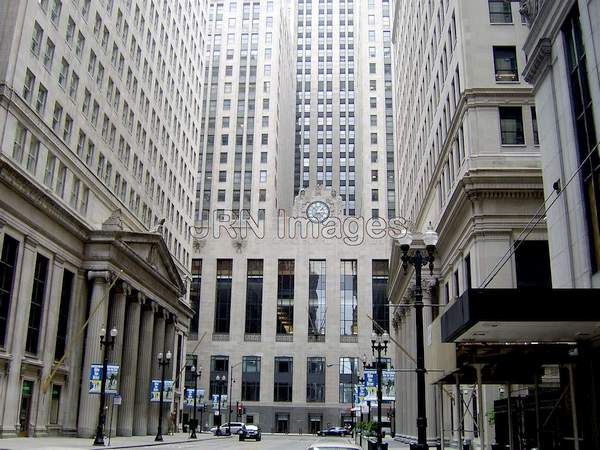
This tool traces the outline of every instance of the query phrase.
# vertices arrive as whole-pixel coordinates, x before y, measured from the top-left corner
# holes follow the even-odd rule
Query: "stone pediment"
[[[185,292],[185,288],[176,265],[161,235],[153,233],[120,233],[119,240],[125,246],[138,258],[151,268],[157,274],[168,280],[179,289],[182,294]]]

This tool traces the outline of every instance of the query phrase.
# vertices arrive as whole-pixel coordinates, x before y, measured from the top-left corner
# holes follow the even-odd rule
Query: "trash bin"
[[[471,450],[471,442],[473,442],[469,439],[464,439],[463,442],[463,450]]]
[[[384,442],[380,444],[378,444],[376,440],[369,439],[368,442],[368,450],[387,450],[388,448],[388,444]]]

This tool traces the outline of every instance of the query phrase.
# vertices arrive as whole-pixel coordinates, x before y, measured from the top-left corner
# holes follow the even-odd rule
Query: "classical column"
[[[157,357],[158,353],[166,353],[166,349],[164,348],[165,338],[165,312],[162,308],[155,317],[154,324],[154,331],[152,348],[152,352],[150,356],[151,362],[151,380],[161,379],[161,367],[159,367]],[[150,403],[149,407],[148,426],[148,434],[155,435],[158,430],[158,425],[159,407],[158,403]]]
[[[152,348],[154,320],[156,308],[155,304],[150,303],[142,313],[140,328],[139,349],[137,353],[137,375],[134,416],[133,429],[133,434],[143,436],[147,435],[148,429],[148,413],[150,402],[150,376],[151,364],[154,359],[150,352]]]
[[[67,356],[66,361],[68,362],[69,370],[65,392],[67,405],[77,405],[79,397],[79,390],[82,374],[81,363],[82,365],[83,340],[82,329],[86,319],[86,301],[88,294],[85,271],[79,270],[75,277],[73,298],[70,305],[67,344]],[[77,424],[78,412],[77,407],[73,406],[66,409],[64,416],[63,429],[63,434],[72,435],[77,435]]]
[[[127,307],[126,322],[126,327],[123,334],[124,342],[123,354],[120,378],[120,393],[122,397],[122,403],[119,409],[117,429],[117,434],[123,436],[131,436],[133,432],[133,419],[135,399],[137,372],[137,355],[139,350],[140,320],[142,304],[145,299],[143,294],[137,292],[137,297],[128,303]]]
[[[52,389],[52,382],[48,383],[44,393],[44,385],[45,381],[52,371],[54,361],[58,323],[62,289],[64,270],[64,260],[55,254],[53,265],[50,294],[45,317],[45,332],[44,343],[42,347],[44,349],[42,357],[43,361],[43,365],[41,373],[41,385],[39,391],[37,407],[37,416],[35,422],[35,430],[34,432],[36,436],[43,436],[47,434],[47,425],[49,422],[49,406],[51,401]]]
[[[117,365],[122,369],[122,354],[124,346],[125,328],[125,318],[127,302],[127,296],[131,293],[131,289],[127,283],[124,282],[116,284],[109,313],[108,329],[116,328],[118,331],[117,339],[115,341],[113,349],[110,355],[110,360],[112,364]],[[109,408],[115,408],[112,412],[112,427],[111,424],[111,417],[107,417],[107,424],[111,429],[111,436],[115,436],[116,432],[120,407],[111,404]],[[121,374],[119,380],[121,384],[123,379]],[[112,396],[109,400],[112,401]]]
[[[89,312],[89,321],[87,327],[86,343],[82,375],[83,380],[80,399],[78,431],[78,436],[91,438],[95,435],[98,418],[100,399],[99,395],[88,393],[87,382],[92,364],[100,364],[103,360],[103,352],[100,346],[100,330],[107,327],[109,283],[111,275],[109,271],[88,271],[88,279],[92,281],[91,301]]]
[[[177,355],[175,337],[176,330],[175,329],[175,320],[172,313],[166,322],[165,329],[165,339],[164,348],[165,353],[170,350],[173,355],[171,363],[167,368],[165,378],[171,380],[175,381],[177,374],[175,373],[176,367],[176,359]],[[169,416],[174,407],[174,405],[170,403],[165,403],[165,409],[163,412],[163,422],[162,427],[164,433],[169,429]]]
[[[19,268],[20,276],[20,281],[13,300],[16,310],[14,317],[14,330],[12,338],[12,344],[8,350],[12,356],[8,369],[6,385],[6,398],[2,401],[4,412],[0,434],[4,437],[16,436],[19,425],[19,400],[21,392],[21,361],[24,355],[32,292],[34,271],[36,260],[36,254],[37,242],[28,236],[25,236],[22,263]],[[10,334],[7,338],[11,341]]]

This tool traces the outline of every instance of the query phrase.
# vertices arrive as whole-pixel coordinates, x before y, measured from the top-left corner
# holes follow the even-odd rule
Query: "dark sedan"
[[[343,427],[331,427],[323,430],[321,430],[316,434],[319,436],[344,436],[351,435],[351,431],[350,430]]]
[[[239,433],[239,441],[243,441],[247,439],[254,439],[257,441],[261,441],[261,431],[259,426],[253,425],[244,425],[241,429]]]

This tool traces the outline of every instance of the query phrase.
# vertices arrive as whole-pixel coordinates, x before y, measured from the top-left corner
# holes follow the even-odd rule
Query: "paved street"
[[[261,442],[250,441],[240,442],[237,437],[214,437],[208,434],[199,435],[199,439],[194,442],[186,442],[188,434],[179,434],[175,436],[165,436],[165,443],[157,446],[151,437],[114,438],[110,447],[115,449],[126,448],[172,450],[176,449],[227,450],[306,450],[313,442],[318,441],[324,442],[337,441],[341,443],[352,443],[350,438],[320,438],[310,435],[264,435]],[[66,438],[17,438],[0,440],[0,450],[87,450],[92,448],[90,439]],[[403,450],[408,448],[399,443],[388,439],[390,449]]]

